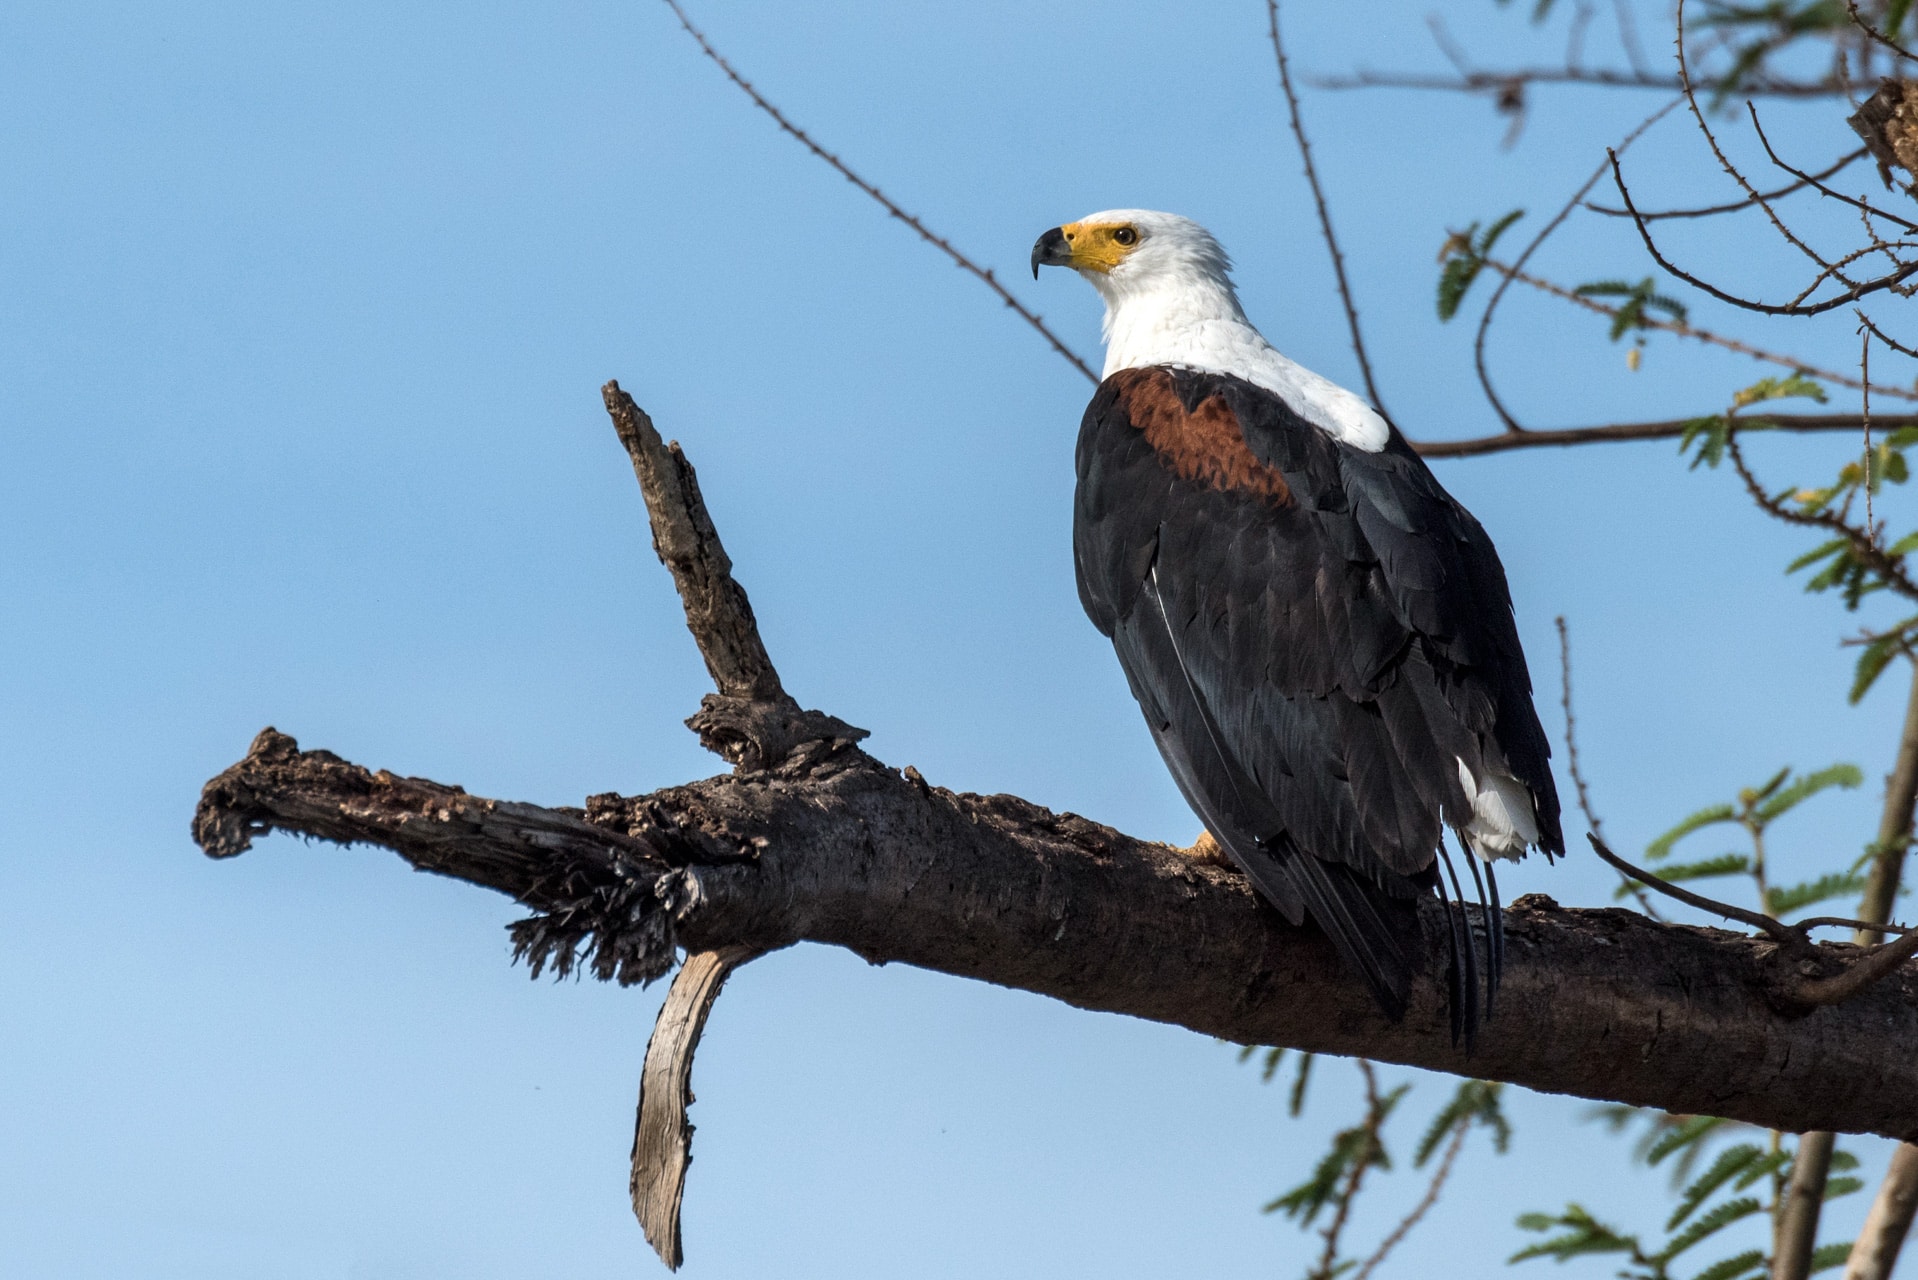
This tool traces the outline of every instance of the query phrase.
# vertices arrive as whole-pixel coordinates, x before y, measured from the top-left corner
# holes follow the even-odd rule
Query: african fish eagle
[[[1220,243],[1194,222],[1167,213],[1116,209],[1045,231],[1030,262],[1074,268],[1105,300],[1105,375],[1084,415],[1077,443],[1073,549],[1081,603],[1110,640],[1177,786],[1217,843],[1293,925],[1312,918],[1390,1018],[1403,1016],[1420,947],[1416,899],[1435,894],[1445,905],[1451,936],[1450,1010],[1453,1036],[1470,1044],[1479,1020],[1478,940],[1443,836],[1449,827],[1463,847],[1483,910],[1486,1013],[1495,995],[1504,952],[1493,861],[1563,853],[1558,800],[1501,562],[1483,528],[1441,485],[1399,432],[1360,397],[1280,355],[1244,315]]]

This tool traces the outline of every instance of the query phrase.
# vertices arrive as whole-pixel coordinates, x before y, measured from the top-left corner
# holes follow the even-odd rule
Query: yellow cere
[[[1069,247],[1071,267],[1104,273],[1111,272],[1137,245],[1141,236],[1131,223],[1071,223],[1060,227]]]

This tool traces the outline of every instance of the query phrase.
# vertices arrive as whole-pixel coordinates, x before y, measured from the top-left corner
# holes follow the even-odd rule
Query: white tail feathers
[[[1476,856],[1488,861],[1498,858],[1517,860],[1539,840],[1534,803],[1528,788],[1516,779],[1494,773],[1483,779],[1475,778],[1463,760],[1458,759],[1460,782],[1474,815],[1463,831]]]

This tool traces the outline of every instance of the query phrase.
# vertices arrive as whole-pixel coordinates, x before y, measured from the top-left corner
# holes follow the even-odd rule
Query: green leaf
[[[1905,535],[1887,548],[1887,554],[1892,557],[1897,558],[1905,556],[1918,549],[1918,532]]]
[[[1765,1155],[1763,1149],[1753,1144],[1738,1144],[1721,1152],[1708,1169],[1683,1190],[1679,1206],[1668,1221],[1666,1231],[1676,1230],[1715,1191]]]
[[[1918,444],[1918,426],[1902,426],[1892,431],[1885,439],[1886,447],[1901,450],[1914,444]]]
[[[1478,1080],[1462,1081],[1452,1098],[1434,1117],[1415,1150],[1413,1166],[1423,1167],[1450,1133],[1458,1127],[1476,1122],[1492,1128],[1495,1148],[1502,1154],[1508,1147],[1511,1131],[1500,1105],[1502,1084]]]
[[[1848,1262],[1855,1242],[1848,1241],[1840,1243],[1831,1243],[1817,1247],[1812,1253],[1808,1274],[1814,1274],[1844,1265]]]
[[[1718,824],[1736,822],[1737,813],[1734,807],[1728,804],[1719,804],[1695,812],[1655,839],[1647,846],[1645,855],[1648,861],[1657,862],[1667,857],[1678,840],[1705,827]]]
[[[1662,1260],[1669,1261],[1730,1224],[1763,1211],[1764,1205],[1755,1197],[1742,1197],[1720,1203],[1694,1220],[1686,1229],[1672,1238],[1657,1256]]]
[[[1745,1169],[1733,1183],[1733,1190],[1743,1190],[1786,1165],[1791,1160],[1791,1152],[1781,1150],[1769,1153]]]
[[[1681,455],[1688,451],[1696,440],[1701,443],[1691,465],[1694,470],[1702,463],[1715,469],[1723,459],[1730,433],[1730,420],[1722,414],[1688,420],[1684,425],[1680,440]]]
[[[1838,898],[1854,896],[1862,892],[1866,883],[1866,876],[1852,873],[1829,873],[1814,880],[1786,887],[1773,888],[1768,891],[1766,907],[1768,914],[1781,919],[1808,906]]]
[[[1835,1149],[1828,1160],[1828,1170],[1841,1172],[1853,1170],[1859,1167],[1859,1160],[1853,1153],[1840,1149]]]
[[[1309,1052],[1301,1054],[1295,1081],[1289,1097],[1288,1109],[1291,1116],[1295,1118],[1301,1115],[1305,1100],[1309,1078],[1315,1055]]]
[[[1480,257],[1488,256],[1498,240],[1508,228],[1524,216],[1524,210],[1515,208],[1494,221],[1479,240],[1476,247]]]
[[[1826,1201],[1854,1193],[1863,1188],[1864,1184],[1862,1179],[1850,1176],[1828,1178],[1824,1195]]]
[[[1514,1263],[1536,1257],[1552,1257],[1562,1261],[1573,1257],[1599,1253],[1639,1253],[1638,1239],[1620,1233],[1595,1219],[1579,1205],[1570,1203],[1561,1215],[1525,1214],[1518,1219],[1519,1225],[1527,1230],[1542,1232],[1562,1227],[1566,1229],[1563,1234],[1529,1245],[1511,1256],[1508,1262]]]
[[[1698,1273],[1694,1280],[1734,1280],[1756,1270],[1762,1271],[1765,1261],[1764,1253],[1752,1250],[1724,1260]]]
[[[1823,543],[1793,560],[1786,568],[1787,574],[1795,573],[1835,553],[1849,550],[1851,544],[1849,538],[1839,537]],[[1918,533],[1914,533],[1909,539],[1918,540]],[[1913,545],[1918,545],[1916,540]]]
[[[1801,776],[1757,806],[1753,816],[1762,824],[1767,824],[1804,801],[1826,790],[1836,787],[1850,789],[1858,787],[1863,781],[1862,771],[1855,765],[1841,762],[1810,774]]]
[[[1874,638],[1861,652],[1854,671],[1854,678],[1847,701],[1854,706],[1860,702],[1895,656],[1902,651],[1902,635],[1898,630]]]
[[[1649,1147],[1644,1156],[1647,1165],[1655,1166],[1672,1153],[1701,1141],[1726,1122],[1716,1117],[1692,1116],[1683,1118]]]
[[[1827,401],[1827,396],[1821,385],[1801,372],[1780,377],[1766,377],[1734,394],[1733,403],[1735,407],[1742,408],[1759,403],[1788,398],[1808,398],[1820,403]]]
[[[1440,321],[1447,322],[1454,318],[1467,292],[1483,268],[1483,259],[1475,254],[1461,254],[1449,258],[1443,266],[1437,290],[1437,311]]]

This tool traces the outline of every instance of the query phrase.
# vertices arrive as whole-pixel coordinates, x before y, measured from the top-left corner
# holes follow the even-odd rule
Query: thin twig
[[[1906,572],[1901,557],[1894,558],[1878,547],[1874,538],[1830,510],[1805,511],[1793,510],[1784,499],[1767,492],[1745,461],[1735,429],[1726,435],[1727,453],[1753,501],[1764,511],[1783,522],[1826,530],[1847,539],[1854,557],[1895,592],[1911,601],[1918,602],[1918,584]]]
[[[1768,351],[1677,320],[1664,320],[1642,313],[1634,322],[1639,327],[1661,331],[1749,356],[1755,359],[1806,374],[1831,383],[1861,390],[1865,385],[1860,380],[1834,370],[1822,369],[1796,357]],[[1506,275],[1530,287],[1600,315],[1617,318],[1621,309],[1543,278],[1516,270],[1511,266],[1491,258],[1484,258],[1483,265],[1497,273]],[[1895,387],[1879,387],[1881,393],[1918,401],[1918,392]]]
[[[1491,383],[1485,355],[1486,337],[1495,312],[1511,282],[1507,276],[1495,288],[1480,319],[1474,338],[1474,364],[1483,392],[1510,434],[1522,434],[1527,431],[1504,406]],[[1515,271],[1522,270],[1533,254],[1579,205],[1606,170],[1602,163],[1545,226],[1539,231],[1518,256],[1513,265]],[[1615,149],[1608,149],[1607,154],[1616,169],[1616,154],[1627,149],[1653,125],[1677,106],[1680,99],[1675,98],[1643,120],[1623,138]]]
[[[1918,261],[1891,274],[1861,283],[1845,292],[1816,303],[1795,302],[1783,305],[1763,303],[1728,292],[1684,270],[1664,256],[1650,233],[1649,226],[1637,209],[1626,184],[1616,154],[1611,153],[1611,163],[1615,184],[1650,256],[1667,273],[1719,300],[1744,309],[1770,315],[1810,316],[1820,314],[1855,301],[1859,298],[1897,285],[1918,272]]]
[[[1871,385],[1869,375],[1869,355],[1871,335],[1860,326],[1861,345],[1860,374],[1862,385],[1862,401],[1861,410],[1863,445],[1862,461],[1866,512],[1866,531],[1873,544],[1877,544],[1877,528],[1873,512],[1872,449],[1870,410]]]
[[[1645,61],[1637,30],[1635,14],[1630,6],[1630,0],[1614,0],[1614,8],[1620,42],[1623,47],[1628,62],[1635,75],[1643,76],[1647,74]]]
[[[1388,1255],[1422,1219],[1436,1203],[1455,1163],[1470,1129],[1470,1117],[1461,1117],[1435,1171],[1427,1190],[1418,1203],[1384,1240],[1353,1276],[1351,1280],[1366,1280]]]
[[[704,34],[692,24],[677,0],[665,0],[687,33],[693,37],[705,55],[719,67],[732,82],[787,133],[878,204],[994,292],[1013,311],[1044,338],[1053,350],[1095,384],[1101,380],[1091,367],[1047,326],[1039,315],[1030,310],[999,282],[994,271],[980,266],[943,237],[933,232],[918,218],[902,209],[877,187],[860,176],[835,154],[823,148],[772,104],[715,49]]]
[[[1733,202],[1696,208],[1643,212],[1638,216],[1647,221],[1711,217],[1743,210],[1754,206],[1757,201],[1747,198]],[[1817,180],[1828,179],[1868,154],[1868,148],[1860,147],[1812,177]],[[1808,181],[1801,179],[1772,191],[1761,193],[1764,200],[1777,200],[1809,185]],[[1587,202],[1586,210],[1606,216],[1623,218],[1631,215],[1624,209]]]
[[[1556,447],[1680,438],[1696,426],[1697,418],[1690,418],[1555,429],[1535,429],[1456,440],[1415,441],[1412,446],[1426,458],[1471,457],[1523,448]],[[1766,415],[1766,429],[1795,433],[1813,433],[1830,431],[1857,432],[1860,424],[1859,414]],[[1875,421],[1881,429],[1918,425],[1918,414],[1887,416],[1879,413]]]
[[[1860,28],[1871,40],[1907,60],[1918,61],[1918,56],[1866,21],[1859,12],[1857,0],[1847,0],[1847,11],[1854,24]]]
[[[1310,144],[1303,126],[1299,101],[1290,76],[1288,61],[1280,31],[1278,0],[1267,0],[1270,39],[1274,49],[1281,84],[1288,106],[1291,128],[1298,145],[1306,177],[1313,196],[1322,232],[1330,256],[1354,351],[1368,395],[1374,408],[1384,416],[1390,418],[1378,389],[1363,339],[1357,310],[1345,269],[1343,258],[1313,159]]]
[[[1806,173],[1780,158],[1771,144],[1753,104],[1747,103],[1748,111],[1758,136],[1769,158],[1776,167],[1793,176],[1802,183],[1812,186],[1822,194],[1858,209],[1869,215],[1880,217],[1899,226],[1909,232],[1918,232],[1918,223],[1878,208],[1863,200],[1849,196],[1830,187],[1816,176]],[[1840,280],[1847,284],[1852,283],[1839,276]]]
[[[1867,330],[1883,344],[1895,351],[1909,357],[1918,358],[1918,350],[1904,345],[1890,338],[1860,309],[1854,308],[1855,313]]]
[[[1682,92],[1698,128],[1721,167],[1758,206],[1783,238],[1820,266],[1829,268],[1829,264],[1790,230],[1769,204],[1725,155],[1697,102],[1688,64],[1685,42],[1686,17],[1684,0],[1676,0],[1675,25],[1675,42],[1678,73],[1683,87]]]
[[[1677,76],[1645,75],[1634,72],[1607,68],[1582,69],[1535,67],[1503,70],[1479,70],[1453,77],[1416,73],[1360,71],[1351,75],[1315,78],[1309,82],[1313,88],[1335,91],[1389,88],[1468,93],[1498,93],[1513,85],[1548,84],[1569,84],[1632,89],[1653,89],[1676,93],[1681,87]],[[1738,92],[1760,97],[1821,98],[1841,96],[1842,88],[1834,80],[1796,81],[1766,78],[1737,84]],[[1720,87],[1708,81],[1707,88]]]
[[[1360,1189],[1378,1139],[1378,1132],[1383,1119],[1375,1069],[1370,1061],[1362,1057],[1354,1060],[1364,1078],[1367,1111],[1363,1126],[1364,1139],[1345,1178],[1345,1185],[1338,1196],[1333,1219],[1322,1234],[1325,1242],[1319,1263],[1309,1275],[1311,1280],[1332,1280],[1340,1237],[1349,1217],[1351,1205]]]
[[[1815,959],[1818,953],[1804,934],[1766,914],[1751,911],[1701,895],[1637,867],[1616,855],[1597,834],[1588,834],[1588,840],[1601,858],[1621,873],[1658,892],[1697,909],[1744,924],[1765,933],[1786,950],[1802,958]]]
[[[1595,811],[1583,771],[1577,741],[1573,697],[1572,667],[1568,624],[1562,614],[1555,618],[1560,644],[1561,672],[1561,705],[1565,720],[1565,737],[1569,770],[1574,783],[1577,803],[1591,831],[1603,839],[1602,822]],[[1628,877],[1621,876],[1621,883],[1633,896],[1645,914],[1656,920],[1663,920],[1644,888]]]

